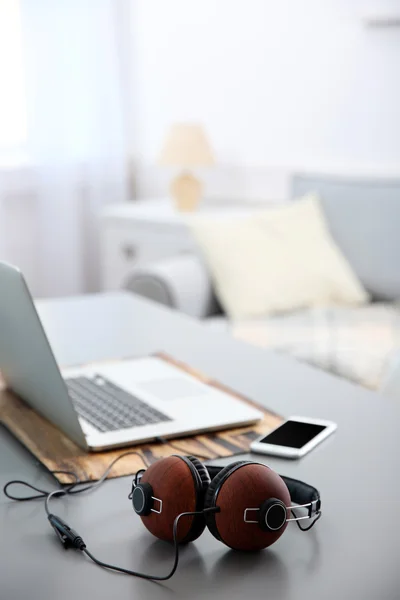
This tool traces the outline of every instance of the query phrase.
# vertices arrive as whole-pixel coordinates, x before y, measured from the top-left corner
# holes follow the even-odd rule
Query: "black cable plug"
[[[72,548],[70,547],[83,551],[86,547],[86,545],[83,541],[82,537],[75,531],[64,521],[59,517],[52,514],[48,514],[48,519],[59,539],[63,545],[65,549]]]

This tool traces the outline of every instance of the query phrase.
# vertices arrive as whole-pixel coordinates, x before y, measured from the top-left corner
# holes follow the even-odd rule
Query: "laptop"
[[[251,424],[262,418],[262,413],[246,403],[224,392],[209,386],[157,357],[146,357],[104,362],[60,370],[54,356],[22,273],[13,266],[0,262],[0,370],[7,386],[33,408],[60,429],[79,446],[88,450],[95,451],[156,440],[158,438],[172,438],[209,431]]]

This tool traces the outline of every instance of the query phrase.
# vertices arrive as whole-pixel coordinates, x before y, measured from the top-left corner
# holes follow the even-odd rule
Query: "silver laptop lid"
[[[7,386],[45,417],[61,429],[71,439],[84,449],[88,447],[76,413],[38,315],[22,273],[13,266],[0,262],[0,370]]]

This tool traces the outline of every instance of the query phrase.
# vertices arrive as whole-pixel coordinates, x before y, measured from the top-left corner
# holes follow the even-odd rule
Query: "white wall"
[[[399,0],[251,0],[132,0],[132,45],[133,61],[132,152],[139,165],[139,193],[150,192],[152,178],[144,175],[148,166],[154,163],[167,128],[174,121],[201,120],[206,126],[219,160],[222,164],[246,167],[277,165],[285,167],[332,168],[346,165],[348,170],[367,170],[372,163],[376,169],[400,166],[400,29],[373,30],[363,26],[362,19],[366,14],[400,12]]]

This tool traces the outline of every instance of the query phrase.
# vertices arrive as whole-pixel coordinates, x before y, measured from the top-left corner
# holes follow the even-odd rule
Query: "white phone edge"
[[[294,416],[290,416],[282,423],[268,433],[261,436],[255,440],[250,445],[250,450],[257,453],[281,457],[293,459],[301,458],[313,449],[337,429],[337,424],[331,421],[306,417]],[[300,449],[291,447],[280,446],[258,442],[262,439],[283,425],[287,421],[296,421],[325,426],[324,430],[316,436]]]

